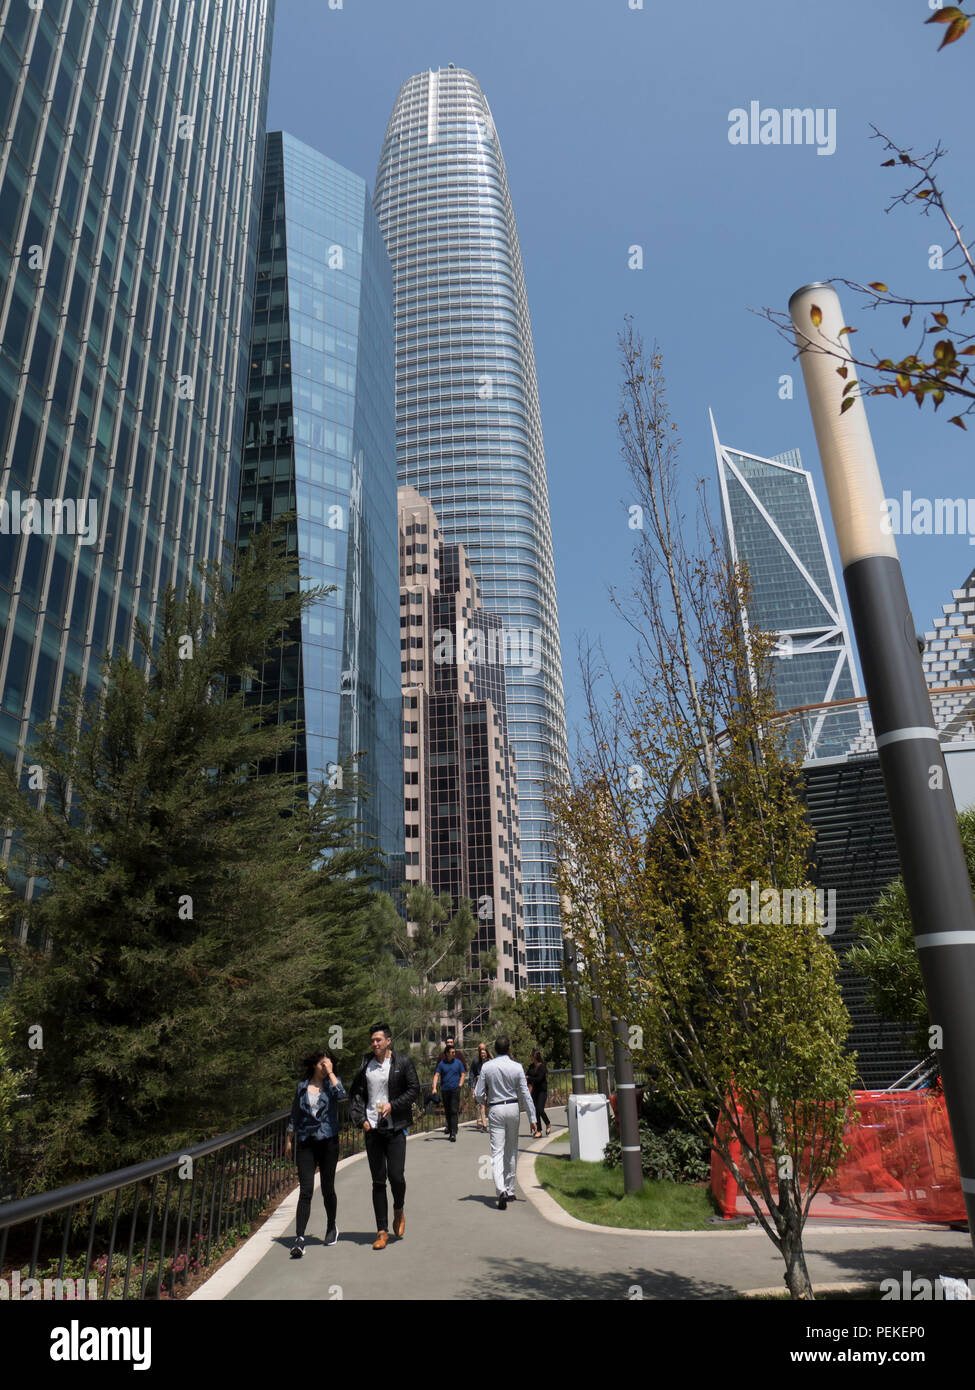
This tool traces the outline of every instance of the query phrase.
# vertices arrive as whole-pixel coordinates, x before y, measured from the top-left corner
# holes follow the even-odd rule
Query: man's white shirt
[[[368,1095],[368,1101],[366,1109],[366,1118],[373,1129],[377,1128],[379,1122],[378,1107],[387,1104],[389,1100],[389,1078],[391,1058],[389,1054],[383,1063],[379,1063],[374,1056],[370,1061],[366,1070],[366,1079]]]
[[[523,1067],[511,1057],[503,1054],[486,1062],[480,1070],[475,1088],[475,1098],[479,1101],[486,1101],[488,1105],[520,1101],[528,1116],[532,1125],[536,1125],[536,1114]]]

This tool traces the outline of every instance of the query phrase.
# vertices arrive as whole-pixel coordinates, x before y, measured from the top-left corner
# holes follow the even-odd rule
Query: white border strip
[[[917,949],[921,949],[951,945],[975,945],[975,931],[947,931],[934,933],[924,934],[915,938],[915,945]]]
[[[906,727],[877,736],[875,740],[878,749],[888,744],[899,741],[922,739],[939,740],[938,731],[927,726]]]

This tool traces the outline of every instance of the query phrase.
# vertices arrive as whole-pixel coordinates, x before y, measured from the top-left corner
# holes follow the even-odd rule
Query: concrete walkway
[[[290,1260],[297,1189],[243,1247],[192,1298],[244,1300],[372,1299],[425,1300],[520,1299],[583,1300],[724,1298],[746,1289],[782,1287],[783,1262],[761,1230],[679,1233],[625,1232],[575,1222],[533,1183],[533,1154],[545,1145],[531,1140],[523,1114],[520,1147],[518,1199],[504,1213],[496,1210],[487,1136],[463,1125],[454,1145],[441,1132],[409,1138],[407,1149],[406,1234],[379,1253],[370,1249],[375,1236],[368,1165],[363,1154],[343,1161],[337,1176],[339,1243],[324,1247],[324,1209],[316,1189],[303,1260]],[[870,1225],[839,1227],[807,1224],[807,1259],[813,1283],[872,1282],[901,1275],[975,1277],[975,1259],[966,1233]],[[564,1124],[565,1111],[552,1109],[553,1139]]]

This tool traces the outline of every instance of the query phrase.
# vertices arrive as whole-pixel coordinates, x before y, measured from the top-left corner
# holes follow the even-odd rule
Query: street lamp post
[[[956,810],[921,665],[915,633],[864,407],[857,388],[843,390],[855,377],[838,296],[829,284],[815,283],[795,291],[789,305],[833,517],[854,628],[932,1025],[940,1030],[941,1073],[971,1235],[975,1239],[975,903],[956,819]]]
[[[572,1078],[572,1094],[581,1095],[586,1094],[584,1045],[580,1011],[576,1002],[576,992],[578,988],[578,975],[574,949],[566,938],[563,938],[563,951],[566,973],[568,977],[566,993],[570,1059]]]
[[[616,1087],[618,1125],[620,1134],[624,1191],[627,1195],[641,1190],[643,1186],[642,1162],[635,1083],[629,1043],[629,1031],[625,1020],[614,1013],[611,1005],[610,1014],[613,1037],[614,1064]],[[616,926],[609,925],[608,934],[614,952],[619,953],[619,940]]]
[[[594,968],[590,967],[590,977],[591,999],[596,1036],[594,1043],[595,1063],[597,1078],[597,1092],[607,1096],[610,1092],[608,1072],[605,1049],[599,1039],[602,1035],[601,1030],[604,1019],[604,1014],[601,996],[599,992],[597,976]]]

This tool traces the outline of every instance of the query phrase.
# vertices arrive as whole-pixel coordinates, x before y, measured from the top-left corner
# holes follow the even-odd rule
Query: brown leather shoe
[[[388,1233],[384,1230],[380,1230],[377,1235],[377,1238],[372,1247],[375,1250],[381,1250],[386,1248],[388,1241]]]
[[[401,1210],[398,1212],[394,1211],[393,1234],[398,1238],[402,1238],[405,1234],[405,1211]]]

